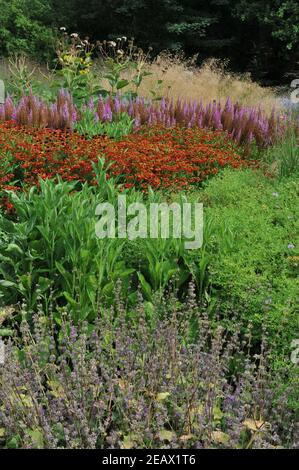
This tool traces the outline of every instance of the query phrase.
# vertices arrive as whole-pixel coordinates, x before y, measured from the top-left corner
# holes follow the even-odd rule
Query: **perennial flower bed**
[[[206,178],[217,173],[220,168],[227,166],[235,168],[251,165],[255,162],[247,162],[239,155],[233,142],[221,131],[211,131],[197,128],[193,129],[154,127],[144,129],[140,132],[131,134],[119,142],[104,136],[98,136],[89,140],[76,132],[16,126],[13,122],[5,122],[0,125],[0,183],[3,190],[38,184],[38,178],[47,179],[58,175],[64,180],[72,180],[95,182],[93,167],[99,157],[104,157],[111,165],[110,173],[118,177],[128,187],[135,185],[145,189],[149,186],[156,188],[173,188],[184,187],[201,182]]]
[[[166,127],[182,127],[218,130],[225,130],[238,144],[250,146],[254,143],[260,148],[264,148],[275,143],[285,132],[288,126],[292,125],[298,132],[299,126],[298,120],[293,121],[287,113],[281,115],[274,108],[269,116],[260,108],[242,106],[238,103],[233,103],[229,97],[224,105],[215,101],[205,104],[201,101],[192,102],[180,99],[176,101],[162,98],[159,102],[147,100],[141,97],[126,99],[119,96],[104,98],[101,95],[95,103],[92,99],[80,109],[74,103],[71,95],[66,89],[61,89],[53,103],[47,103],[40,98],[31,94],[23,97],[16,103],[9,96],[3,105],[0,105],[0,122],[11,120],[20,125],[36,126],[57,129],[72,129],[73,125],[82,119],[82,109],[88,109],[92,111],[95,121],[110,122],[122,113],[127,113],[134,121],[134,126],[136,130],[143,126],[162,125]]]
[[[52,70],[29,64],[24,57],[9,58],[5,85],[0,81],[0,449],[42,448],[53,449],[215,449],[299,448],[299,392],[297,280],[298,262],[299,133],[298,106],[279,104],[278,89],[263,89],[248,77],[234,76],[214,58],[197,69],[198,55],[189,60],[170,52],[154,58],[158,45],[145,52],[125,36],[93,44],[61,26]],[[197,210],[200,202],[205,214]]]

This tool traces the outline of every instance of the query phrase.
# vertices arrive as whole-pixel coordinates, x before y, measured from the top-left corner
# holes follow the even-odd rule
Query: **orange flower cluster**
[[[249,163],[242,159],[238,153],[234,144],[223,131],[213,131],[205,129],[193,128],[186,129],[179,127],[174,128],[154,127],[129,136],[121,142],[111,142],[106,150],[106,158],[116,163],[112,168],[113,174],[117,175],[121,174],[125,175],[125,182],[127,187],[139,185],[143,187],[178,189],[191,187],[190,185],[199,183],[211,175],[215,175],[223,166],[230,166],[236,168],[243,166],[249,166]]]
[[[20,188],[37,184],[39,179],[53,178],[58,175],[65,180],[87,181],[91,184],[95,184],[95,176],[93,172],[92,163],[97,161],[99,157],[105,157],[106,161],[111,163],[110,173],[120,177],[120,181],[127,187],[136,186],[145,189],[149,186],[153,188],[165,188],[176,189],[189,187],[218,172],[224,166],[238,167],[250,165],[240,157],[233,142],[223,132],[196,128],[191,129],[155,127],[146,129],[128,136],[123,141],[115,141],[107,137],[99,136],[89,140],[76,132],[24,127],[20,127],[11,122],[5,122],[0,124],[0,187],[7,189]]]

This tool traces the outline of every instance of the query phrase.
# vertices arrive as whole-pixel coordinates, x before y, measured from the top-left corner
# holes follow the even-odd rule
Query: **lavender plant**
[[[219,327],[214,328],[207,315],[196,303],[192,284],[185,307],[178,308],[174,295],[153,305],[165,319],[154,322],[148,320],[146,304],[139,295],[138,305],[133,312],[127,309],[121,296],[116,290],[114,308],[107,310],[101,306],[92,330],[83,322],[76,327],[65,309],[59,334],[52,315],[46,317],[39,307],[31,325],[24,319],[6,347],[6,364],[0,368],[0,423],[2,447],[37,448],[257,448],[298,447],[298,418],[288,405],[288,398],[294,391],[279,386],[281,378],[278,372],[271,375],[268,369],[269,351],[265,331],[260,351],[254,357],[250,357],[251,343],[251,324],[247,330],[247,335],[241,337],[239,325],[231,335]],[[196,319],[199,334],[193,342],[189,341],[191,319]]]

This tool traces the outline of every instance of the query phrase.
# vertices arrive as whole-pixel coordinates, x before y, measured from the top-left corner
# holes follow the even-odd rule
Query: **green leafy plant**
[[[12,304],[17,302],[20,298],[24,299],[30,310],[36,306],[38,299],[43,299],[46,306],[50,297],[59,305],[68,304],[72,310],[75,321],[89,318],[90,312],[95,311],[99,299],[108,299],[114,289],[117,280],[121,279],[125,288],[133,271],[125,266],[121,258],[123,244],[119,240],[97,239],[95,232],[95,208],[98,203],[110,198],[115,199],[113,178],[106,182],[106,178],[100,178],[101,185],[94,189],[84,184],[79,192],[73,192],[77,183],[66,183],[40,180],[40,189],[32,188],[29,193],[11,194],[16,213],[17,221],[9,220],[1,216],[0,223],[1,244],[0,265],[0,295],[1,299]]]
[[[80,104],[96,95],[100,91],[99,83],[94,74],[92,69],[93,63],[92,52],[94,48],[94,45],[90,43],[88,39],[81,39],[78,34],[74,33],[69,35],[64,31],[57,44],[56,50],[58,66],[54,71],[58,79],[58,80],[55,86],[66,88],[72,95],[75,103]]]
[[[265,156],[267,162],[271,164],[271,170],[281,178],[287,178],[292,176],[295,177],[299,175],[299,141],[298,136],[293,130],[289,130],[283,141],[278,145],[268,150]]]
[[[109,85],[109,89],[101,89],[100,93],[104,96],[114,96],[120,93],[125,97],[130,98],[138,96],[138,92],[144,78],[148,76],[152,75],[147,69],[151,47],[147,54],[140,48],[135,45],[133,39],[129,40],[124,36],[113,41],[103,41],[97,43],[98,55],[104,71],[103,78],[106,79]]]
[[[26,55],[18,55],[16,54],[8,58],[8,66],[7,77],[5,81],[7,93],[11,95],[14,99],[18,100],[23,96],[32,93],[43,98],[47,101],[51,101],[55,98],[53,86],[54,81],[54,77],[46,67],[41,67],[36,63],[30,61]]]
[[[123,137],[131,133],[133,128],[134,121],[127,113],[123,113],[119,114],[114,118],[112,122],[102,122],[95,119],[95,115],[93,111],[89,109],[85,109],[82,113],[79,121],[73,124],[73,129],[89,138],[100,135],[106,135],[117,140],[119,140]]]

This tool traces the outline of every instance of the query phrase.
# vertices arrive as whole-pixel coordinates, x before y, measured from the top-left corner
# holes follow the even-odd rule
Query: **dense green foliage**
[[[64,26],[69,29],[90,36],[93,40],[112,39],[120,35],[134,36],[142,47],[152,46],[155,53],[167,49],[178,52],[182,51],[190,55],[199,53],[199,60],[209,57],[228,58],[234,70],[251,71],[256,78],[280,82],[286,77],[295,73],[298,59],[299,31],[299,7],[296,0],[266,0],[253,2],[248,0],[213,0],[209,2],[202,0],[104,0],[73,0],[67,1],[23,0],[1,1],[0,51],[3,55],[12,52],[25,52],[37,59],[45,59],[53,54],[53,36],[55,28]]]
[[[41,195],[32,188],[30,192],[13,196],[16,213],[12,221],[4,216],[0,218],[1,262],[0,303],[15,305],[23,299],[31,313],[41,301],[47,314],[50,304],[58,321],[62,307],[67,305],[75,321],[82,320],[94,321],[99,301],[113,306],[115,289],[119,280],[126,295],[129,309],[135,305],[137,293],[140,288],[150,315],[154,299],[166,294],[171,286],[177,290],[179,301],[185,301],[190,281],[194,279],[196,296],[214,317],[220,307],[222,320],[229,329],[234,326],[237,311],[238,320],[245,325],[250,320],[254,327],[255,344],[259,344],[263,325],[268,328],[275,357],[288,357],[292,340],[297,338],[299,327],[296,306],[296,294],[298,290],[298,184],[292,180],[272,181],[251,170],[241,171],[228,170],[222,175],[211,180],[203,190],[188,194],[189,200],[202,201],[206,207],[203,247],[197,250],[185,250],[183,240],[172,239],[138,239],[134,241],[113,239],[97,239],[94,228],[94,216],[96,204],[107,200],[117,207],[118,190],[113,179],[105,180],[105,174],[99,169],[97,188],[85,185],[80,192],[73,192],[74,183],[41,182]],[[154,191],[146,197],[136,190],[126,190],[127,202],[162,202],[166,197]]]
[[[54,37],[53,7],[51,2],[40,0],[0,0],[0,53],[5,55],[10,54],[19,54],[23,53],[39,60],[44,60],[48,59],[53,55]]]

